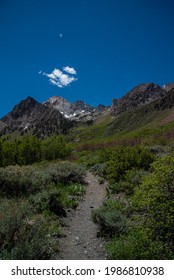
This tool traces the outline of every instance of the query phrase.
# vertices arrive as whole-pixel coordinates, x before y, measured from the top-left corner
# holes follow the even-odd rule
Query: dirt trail
[[[97,179],[95,176],[88,172],[85,180],[87,184],[86,189],[86,193],[83,199],[78,206],[73,216],[70,212],[65,220],[68,226],[63,228],[64,230],[65,237],[60,238],[60,254],[57,259],[68,260],[101,260],[106,258],[106,254],[104,249],[105,245],[103,239],[97,237],[98,228],[93,222],[91,218],[91,210],[99,207],[106,198],[106,183],[102,184],[99,184]]]

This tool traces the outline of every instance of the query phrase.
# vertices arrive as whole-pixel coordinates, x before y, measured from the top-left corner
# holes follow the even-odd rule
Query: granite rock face
[[[5,116],[0,120],[0,135],[9,134],[13,132],[20,132],[22,136],[28,131],[34,135],[43,138],[51,135],[55,133],[67,133],[69,129],[73,126],[73,122],[67,119],[57,110],[49,107],[38,102],[31,97],[27,97],[26,99],[21,101],[19,104],[15,105],[12,111]]]
[[[114,99],[112,103],[111,112],[113,116],[119,115],[127,110],[132,108],[136,108],[137,106],[149,103],[154,100],[158,99],[164,96],[166,93],[167,92],[163,86],[163,88],[156,84],[152,83],[148,83],[146,84],[141,84],[135,87],[120,99]]]
[[[30,96],[23,100],[18,104],[14,106],[13,110],[4,117],[0,119],[0,136],[14,133],[23,135],[28,132],[41,138],[45,138],[54,134],[66,134],[73,127],[81,123],[91,124],[96,121],[101,120],[105,116],[110,114],[114,117],[120,115],[128,110],[139,108],[144,105],[153,102],[156,102],[151,104],[154,110],[161,110],[168,109],[174,106],[174,83],[167,84],[162,87],[154,83],[148,83],[144,84],[141,84],[135,87],[126,94],[121,99],[113,98],[112,107],[99,104],[96,108],[90,105],[81,100],[77,100],[76,102],[70,102],[62,97],[56,96],[51,97],[46,101],[42,103],[38,102]]]
[[[54,134],[66,134],[69,130],[71,128],[78,123],[85,123],[90,124],[108,110],[108,107],[101,105],[95,108],[91,106],[80,100],[72,103],[62,97],[56,96],[49,98],[46,102],[42,103],[37,102],[36,100],[29,96],[24,100],[22,100],[19,104],[15,105],[11,112],[10,111],[7,115],[0,119],[0,136],[13,133],[17,133],[23,135],[28,132],[41,138],[45,138]]]
[[[76,102],[72,103],[62,97],[56,96],[49,98],[46,102],[42,103],[44,104],[55,109],[59,110],[64,117],[74,121],[81,122],[91,122],[91,123],[99,117],[101,116],[102,112],[104,112],[110,108],[109,106],[105,106],[101,104],[100,104],[96,107],[94,107],[88,104],[81,100],[77,100]]]
[[[159,99],[157,103],[156,103],[154,108],[157,110],[163,110],[172,108],[174,105],[174,88],[171,88],[171,89],[167,91],[167,92],[163,97]]]

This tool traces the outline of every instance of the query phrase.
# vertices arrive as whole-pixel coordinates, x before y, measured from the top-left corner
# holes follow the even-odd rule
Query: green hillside
[[[106,249],[109,259],[173,259],[174,245],[172,236],[174,229],[173,216],[174,202],[173,198],[174,190],[174,111],[173,107],[161,108],[158,101],[153,102],[130,109],[121,114],[114,116],[110,113],[100,118],[93,124],[84,124],[73,127],[67,135],[57,135],[43,139],[39,139],[35,136],[28,134],[20,138],[9,135],[1,137],[0,142],[0,238],[0,259],[44,259],[55,258],[59,248],[58,237],[62,235],[63,218],[70,207],[75,210],[84,192],[84,177],[87,169],[97,176],[99,183],[108,181],[107,197],[100,208],[92,210],[91,217],[98,226],[100,235],[106,238]],[[42,241],[43,247],[39,247]]]
[[[174,110],[173,108],[162,110],[158,110],[154,108],[158,101],[154,101],[149,104],[143,105],[135,109],[129,110],[115,117],[113,117],[110,113],[101,120],[97,122],[93,125],[86,125],[75,128],[71,131],[70,137],[71,141],[78,142],[76,147],[80,146],[101,144],[108,145],[121,144],[146,143],[147,145],[165,143],[173,143],[174,123]]]

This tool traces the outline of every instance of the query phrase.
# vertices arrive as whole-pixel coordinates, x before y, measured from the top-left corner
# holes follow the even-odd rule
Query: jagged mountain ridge
[[[165,95],[157,101],[157,102],[154,107],[154,109],[159,110],[163,110],[172,108],[174,105],[174,87],[170,89],[169,89]]]
[[[170,83],[163,86],[163,87],[167,92],[174,88],[174,83]]]
[[[46,102],[42,103],[37,102],[36,100],[29,96],[24,100],[22,100],[19,104],[15,105],[11,112],[9,113],[0,120],[0,135],[10,134],[13,133],[20,132],[22,135],[28,131],[37,136],[43,138],[55,134],[63,133],[64,134],[78,122],[92,123],[94,119],[98,118],[108,107],[100,105],[96,108],[83,102],[79,100],[73,103],[72,103],[61,97],[56,96],[49,98]]]
[[[111,107],[109,106],[105,106],[100,104],[96,107],[94,107],[88,104],[81,100],[77,100],[76,102],[72,103],[62,97],[58,96],[54,96],[50,98],[45,102],[43,104],[58,110],[64,115],[64,117],[71,119],[69,120],[73,120],[83,122],[91,122],[97,119],[103,112],[108,110]]]
[[[29,97],[14,106],[13,110],[0,120],[0,135],[11,134],[9,133],[17,132],[23,134],[28,130],[33,134],[43,138],[53,134],[66,133],[73,127],[78,124],[84,123],[91,124],[97,120],[102,120],[102,117],[111,115],[113,119],[123,115],[133,109],[135,117],[136,110],[144,110],[143,118],[147,118],[146,112],[149,110],[161,111],[170,108],[174,106],[174,83],[169,84],[161,87],[153,83],[146,84],[141,84],[132,89],[120,99],[114,99],[111,107],[109,106],[99,105],[96,107],[91,106],[80,100],[73,103],[59,96],[53,96],[43,103],[39,103],[31,97]],[[148,103],[151,107],[147,107]],[[139,113],[137,112],[137,118]]]
[[[174,87],[174,83],[169,84],[164,86],[165,87],[160,87],[159,85],[152,83],[149,83],[145,84],[141,84],[135,87],[120,99],[114,99],[112,105],[111,111],[113,116],[115,116],[121,114],[126,111],[130,109],[136,108],[137,106],[149,103],[153,101],[161,98],[166,95],[166,93],[170,91]]]
[[[171,87],[171,89],[165,92],[162,97],[151,98],[153,100],[142,103],[137,104],[139,105],[133,106],[130,101],[130,106],[127,106],[124,112],[117,112],[114,116],[111,121],[106,128],[105,135],[112,135],[121,132],[128,132],[139,129],[143,127],[157,127],[161,127],[166,124],[168,124],[174,121],[174,87]]]
[[[24,100],[23,100],[18,104],[14,106],[13,110],[1,119],[0,124],[0,131],[1,135],[8,134],[15,132],[20,132],[22,134],[29,130],[33,134],[39,137],[46,137],[54,133],[67,133],[69,129],[73,126],[73,122],[67,119],[57,110],[44,105],[38,102],[31,97],[28,97]]]

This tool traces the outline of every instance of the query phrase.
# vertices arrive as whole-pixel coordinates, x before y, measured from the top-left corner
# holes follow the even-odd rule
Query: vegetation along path
[[[97,237],[98,228],[93,222],[91,217],[91,213],[92,209],[98,208],[103,202],[106,198],[106,183],[102,184],[99,184],[97,179],[95,176],[88,172],[85,180],[87,184],[86,189],[86,193],[84,197],[83,201],[81,201],[76,210],[75,214],[69,213],[67,217],[67,225],[64,229],[64,237],[60,238],[60,254],[57,259],[70,260],[88,260],[101,260],[106,258],[104,239]]]

